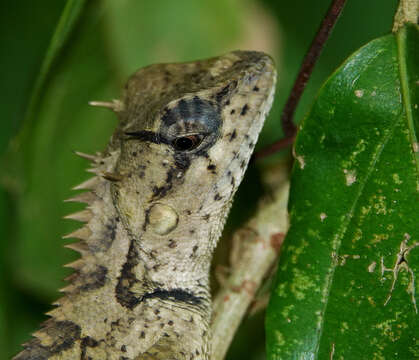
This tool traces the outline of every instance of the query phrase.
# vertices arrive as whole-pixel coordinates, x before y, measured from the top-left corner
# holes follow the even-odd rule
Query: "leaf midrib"
[[[409,83],[408,79],[409,79],[408,71],[406,61],[406,27],[402,27],[398,32],[396,36],[397,45],[398,53],[399,67],[402,97],[403,104],[406,112],[407,127],[409,131],[409,135],[412,146],[412,151],[415,164],[416,168],[417,188],[419,190],[419,152],[414,149],[414,144],[418,144],[414,123],[413,117],[412,106],[411,97],[410,99]]]
[[[338,264],[336,260],[339,252],[342,241],[351,222],[359,200],[363,194],[364,189],[385,147],[392,136],[396,127],[402,119],[403,114],[400,114],[398,121],[395,122],[388,133],[384,136],[382,144],[378,146],[372,158],[372,161],[364,178],[364,181],[360,183],[359,189],[354,199],[353,205],[352,205],[347,217],[337,233],[333,242],[332,254],[335,253],[335,259],[332,259],[332,266],[326,278],[326,283],[325,287],[327,288],[326,297],[323,308],[321,312],[322,321],[318,333],[314,354],[316,359],[318,358],[318,353],[320,349],[321,337],[322,339],[325,320],[324,315],[326,313],[327,309],[330,291],[333,281],[335,270]]]

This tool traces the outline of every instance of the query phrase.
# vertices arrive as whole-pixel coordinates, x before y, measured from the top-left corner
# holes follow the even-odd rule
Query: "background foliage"
[[[0,241],[0,359],[6,359],[19,350],[20,345],[46,316],[41,314],[50,308],[49,304],[58,296],[57,289],[63,286],[62,278],[70,272],[61,266],[77,256],[62,248],[60,237],[74,229],[75,224],[60,219],[63,215],[75,211],[77,206],[63,203],[71,194],[70,188],[87,177],[83,170],[87,164],[73,155],[72,150],[91,152],[103,149],[115,123],[114,116],[104,110],[88,108],[87,101],[114,99],[127,76],[139,67],[155,62],[183,61],[212,56],[237,48],[266,50],[277,60],[279,77],[278,91],[273,109],[262,134],[259,147],[281,136],[278,115],[291,86],[301,59],[328,5],[328,0],[315,1],[239,0],[173,1],[95,0],[87,1],[72,31],[49,69],[37,103],[26,117],[32,93],[53,33],[66,4],[65,0],[45,0],[39,1],[18,0],[0,3],[0,65],[3,70],[0,91],[2,102],[2,120],[0,124],[0,156],[4,170],[0,176],[0,226],[2,230]],[[348,4],[314,74],[297,114],[300,119],[307,110],[320,83],[351,53],[369,40],[389,32],[397,1],[368,0],[351,0]],[[247,320],[228,356],[229,359],[263,359],[263,322],[261,316]],[[260,190],[257,168],[252,167],[235,203],[247,206],[249,215]],[[229,226],[233,227],[244,219],[235,206]]]

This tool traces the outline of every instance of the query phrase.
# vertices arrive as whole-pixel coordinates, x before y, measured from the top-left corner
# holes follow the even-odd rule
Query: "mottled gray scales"
[[[194,359],[206,360],[210,358],[210,335],[211,300],[209,288],[209,272],[212,255],[220,235],[235,192],[242,178],[272,100],[276,75],[271,59],[263,53],[236,51],[220,57],[188,63],[152,65],[139,70],[127,82],[122,99],[107,103],[92,103],[112,108],[119,118],[119,123],[105,151],[94,155],[78,154],[90,160],[96,176],[75,188],[86,191],[68,200],[88,203],[87,209],[67,217],[85,223],[82,228],[67,236],[83,240],[68,246],[82,255],[80,259],[68,265],[75,269],[68,286],[62,290],[65,295],[56,302],[56,306],[48,315],[52,317],[35,334],[15,360],[54,359],[130,360],[159,359],[187,360]]]

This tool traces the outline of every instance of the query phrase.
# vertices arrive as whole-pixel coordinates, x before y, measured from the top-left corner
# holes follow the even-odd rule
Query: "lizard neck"
[[[158,256],[158,247],[144,247],[150,243],[146,231],[135,238],[127,231],[120,214],[112,202],[111,183],[98,175],[77,188],[89,190],[73,199],[89,203],[86,210],[71,218],[87,221],[84,226],[68,236],[79,238],[81,242],[70,244],[71,248],[80,252],[83,257],[68,265],[76,270],[69,278],[70,285],[63,289],[65,296],[56,302],[57,307],[49,313],[52,318],[45,323],[42,329],[35,333],[35,337],[15,359],[26,360],[42,355],[44,359],[59,356],[63,358],[108,358],[112,355],[116,358],[137,359],[155,346],[160,356],[174,355],[173,348],[178,349],[179,358],[184,358],[188,354],[199,354],[203,360],[208,359],[209,349],[210,294],[208,288],[208,277],[205,272],[209,264],[201,266],[201,276],[193,276],[193,269],[187,267],[188,259],[177,269],[172,268],[176,260],[164,262],[164,258]],[[94,171],[100,175],[113,170],[113,154],[96,164]],[[198,254],[188,260],[196,270],[200,259],[198,250],[194,250],[192,238],[186,237],[182,239],[184,248]],[[169,249],[176,250],[172,244]]]

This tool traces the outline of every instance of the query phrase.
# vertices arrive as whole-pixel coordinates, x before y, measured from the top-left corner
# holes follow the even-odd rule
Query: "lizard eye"
[[[179,137],[173,140],[172,144],[175,149],[179,151],[186,151],[191,150],[197,147],[201,143],[203,139],[203,135],[193,134],[195,135],[190,135]]]

